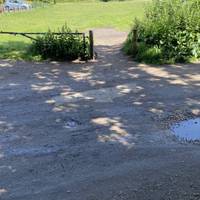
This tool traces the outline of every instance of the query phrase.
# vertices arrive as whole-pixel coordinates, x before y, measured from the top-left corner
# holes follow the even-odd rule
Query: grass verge
[[[81,2],[59,3],[55,5],[50,5],[46,7],[34,9],[30,11],[19,12],[13,13],[5,13],[0,15],[0,31],[32,32],[36,32],[47,31],[48,29],[55,30],[59,27],[66,23],[72,30],[76,30],[83,31],[93,28],[106,27],[112,27],[121,30],[129,30],[135,17],[142,18],[144,11],[144,4],[148,2],[148,0],[132,0],[134,1],[112,2]],[[31,41],[27,39],[20,36],[10,36],[0,35],[0,59],[4,58],[17,59],[34,60],[35,58],[31,56],[31,54],[26,51]]]

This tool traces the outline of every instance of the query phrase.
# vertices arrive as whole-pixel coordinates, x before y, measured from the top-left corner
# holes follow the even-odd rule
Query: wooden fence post
[[[91,29],[89,32],[89,49],[90,59],[93,59],[94,57],[94,43],[93,32]]]
[[[138,49],[137,39],[138,41],[138,34],[137,29],[134,29],[133,32],[133,45],[132,43],[133,47],[133,51],[134,57],[137,53]]]

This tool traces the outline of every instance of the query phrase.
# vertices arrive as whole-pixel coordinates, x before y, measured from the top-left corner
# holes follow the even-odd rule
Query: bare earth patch
[[[148,199],[155,200],[177,200],[200,199],[200,177],[199,172],[200,158],[200,146],[189,143],[182,143],[173,136],[168,128],[170,123],[200,115],[200,109],[200,64],[151,66],[134,62],[120,52],[121,44],[126,39],[126,33],[122,33],[112,29],[95,29],[95,49],[98,53],[98,59],[92,62],[80,64],[66,63],[32,63],[24,62],[0,61],[0,178],[0,199],[5,200],[101,200],[144,200]]]

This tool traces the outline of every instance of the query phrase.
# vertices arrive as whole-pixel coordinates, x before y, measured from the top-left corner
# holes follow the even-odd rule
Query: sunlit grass
[[[129,30],[133,21],[135,17],[141,18],[143,16],[145,4],[149,0],[132,0],[134,1],[114,2],[109,2],[105,3],[101,2],[97,2],[59,3],[55,5],[51,5],[44,8],[39,8],[28,11],[12,13],[7,13],[0,15],[0,31],[32,32],[37,32],[46,31],[50,29],[56,30],[59,26],[60,27],[66,23],[70,28],[74,30],[85,31],[92,28],[99,27],[112,27],[121,30]],[[25,48],[27,48],[27,44],[30,43],[30,40],[19,36],[4,36],[0,35],[0,58],[12,58],[23,59],[28,58],[24,52]]]

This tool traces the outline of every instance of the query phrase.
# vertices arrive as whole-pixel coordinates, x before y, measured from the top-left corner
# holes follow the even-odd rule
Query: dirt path
[[[200,149],[199,145],[180,142],[172,136],[167,127],[171,120],[177,120],[177,116],[182,118],[194,115],[199,115],[200,107],[200,65],[149,66],[133,62],[120,52],[120,44],[125,38],[127,34],[117,32],[113,30],[97,29],[95,34],[98,56],[98,61],[82,64],[56,63],[35,63],[0,61],[0,178],[0,199],[5,200],[153,200],[179,200],[200,199],[200,169]]]

